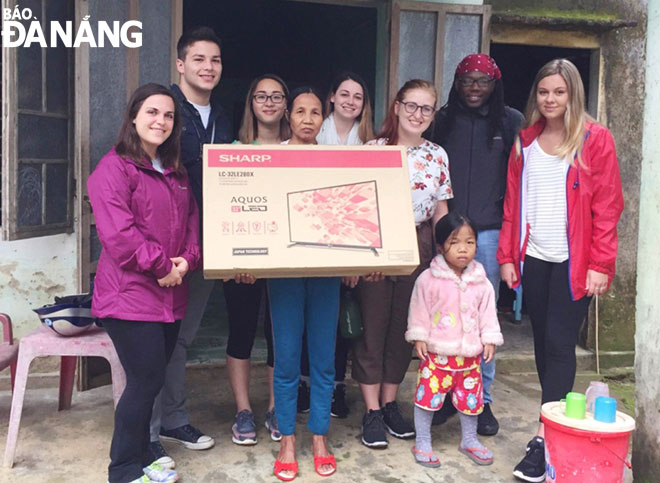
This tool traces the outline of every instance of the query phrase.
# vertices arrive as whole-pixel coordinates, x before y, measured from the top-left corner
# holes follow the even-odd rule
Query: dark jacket
[[[469,109],[461,104],[452,127],[447,131],[447,106],[443,107],[436,116],[432,140],[443,147],[448,152],[450,175],[455,198],[449,200],[449,211],[457,211],[468,216],[478,230],[497,229],[501,228],[503,213],[503,203],[506,185],[507,162],[512,143],[523,121],[522,113],[512,108],[505,107],[504,132],[495,136],[489,146],[487,108]]]
[[[202,211],[202,167],[203,145],[211,143],[216,144],[231,143],[233,139],[233,133],[230,119],[218,103],[211,101],[211,112],[208,123],[205,129],[198,111],[185,97],[177,84],[172,84],[171,88],[180,104],[181,108],[182,127],[181,138],[181,161],[187,171],[191,187],[200,212]]]

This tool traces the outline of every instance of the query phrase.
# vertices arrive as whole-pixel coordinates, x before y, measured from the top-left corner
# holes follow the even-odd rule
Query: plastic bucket
[[[556,422],[542,414],[541,418],[545,424],[545,439],[547,482],[576,482],[585,483],[589,482],[610,483],[623,482],[624,465],[631,466],[626,460],[628,452],[630,434],[632,430],[620,432],[600,432],[577,429]]]

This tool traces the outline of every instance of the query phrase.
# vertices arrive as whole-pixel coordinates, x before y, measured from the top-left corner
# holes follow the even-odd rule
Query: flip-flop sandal
[[[335,457],[331,453],[331,455],[323,457],[319,456],[314,456],[314,466],[317,473],[318,474],[323,477],[329,476],[335,473],[337,468]],[[332,465],[332,470],[323,474],[320,470],[320,467],[326,465]]]
[[[422,461],[418,460],[415,456],[415,461],[422,466],[429,468],[437,468],[441,466],[441,463],[437,456],[432,452],[434,451],[429,452],[425,452],[416,448],[416,446],[414,446],[410,449],[414,456],[418,454],[428,457],[428,461]]]
[[[486,457],[487,451],[489,451],[485,448],[464,448],[459,445],[459,451],[467,456],[478,465],[482,465],[484,466],[493,464],[493,457]]]
[[[277,459],[276,458],[274,466],[274,475],[282,481],[291,481],[295,479],[298,473],[298,465],[297,461],[290,463],[284,463]],[[285,471],[290,471],[294,473],[292,476],[285,476],[280,473]]]

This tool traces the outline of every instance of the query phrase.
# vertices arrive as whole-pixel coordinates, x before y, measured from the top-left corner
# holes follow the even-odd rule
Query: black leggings
[[[272,328],[268,298],[265,280],[261,279],[252,284],[245,284],[228,281],[223,284],[223,290],[227,309],[229,325],[229,334],[226,352],[230,357],[243,360],[249,359],[255,338],[258,322],[262,299],[264,297],[266,306],[264,324],[264,334],[267,345],[267,363],[269,367],[273,367],[273,349]]]
[[[126,387],[115,409],[114,430],[110,452],[109,479],[110,483],[122,483],[136,480],[144,474],[142,468],[152,463],[148,447],[150,438],[149,427],[154,401],[164,384],[166,367],[175,346],[181,321],[172,323],[133,321],[108,318],[102,320],[102,324],[112,341],[126,375]]]
[[[534,339],[535,360],[538,374],[542,389],[542,403],[559,400],[572,390],[576,372],[576,359],[575,350],[580,328],[588,312],[591,297],[585,296],[575,302],[571,297],[569,284],[568,261],[561,263],[553,263],[526,256],[522,280],[523,289],[527,310],[531,320]]]

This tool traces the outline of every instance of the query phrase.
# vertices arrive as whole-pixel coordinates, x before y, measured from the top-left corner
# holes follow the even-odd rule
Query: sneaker
[[[371,448],[385,448],[388,446],[388,442],[385,428],[385,424],[383,420],[383,414],[381,410],[369,410],[364,416],[362,422],[362,433],[361,440],[364,445]]]
[[[170,430],[166,430],[161,427],[160,435],[163,440],[167,440],[177,442],[184,445],[185,448],[192,450],[201,450],[208,449],[214,446],[215,442],[214,439],[207,435],[203,434],[200,430],[189,424]]]
[[[270,438],[274,441],[280,441],[282,438],[282,434],[278,428],[277,422],[277,418],[275,416],[275,409],[272,409],[266,413],[266,421],[265,425],[267,430],[270,432]]]
[[[496,435],[499,429],[499,424],[497,420],[493,414],[489,403],[485,403],[482,413],[478,415],[478,420],[477,433],[480,435],[489,436]]]
[[[545,481],[546,477],[546,465],[545,456],[544,439],[536,435],[528,444],[526,450],[526,455],[514,469],[513,474],[516,478],[529,482],[537,483]]]
[[[232,440],[235,444],[242,445],[253,445],[257,444],[256,427],[253,414],[248,410],[241,410],[235,417],[234,423],[232,426]]]
[[[151,457],[151,461],[160,464],[163,468],[168,469],[174,469],[176,465],[174,460],[169,456],[162,445],[160,441],[153,441],[149,443],[149,450]]]
[[[143,468],[145,474],[151,482],[166,483],[171,483],[175,482],[179,479],[179,475],[176,471],[170,470],[164,468],[158,463],[154,462],[148,466]]]
[[[140,478],[133,480],[130,482],[128,483],[150,483],[153,481],[145,474],[143,474]]]
[[[298,390],[297,408],[297,412],[302,413],[306,413],[310,411],[310,390],[309,386],[306,381],[301,380],[299,383]]]
[[[396,401],[389,402],[382,409],[384,422],[389,433],[398,438],[403,439],[409,439],[415,436],[415,431],[413,425],[408,421],[404,419],[399,409]]]
[[[340,383],[335,386],[333,393],[331,408],[331,416],[338,418],[343,419],[347,417],[349,413],[349,409],[346,403],[346,387],[344,383]]]
[[[445,398],[444,402],[440,409],[434,413],[432,421],[432,425],[441,425],[445,423],[448,419],[457,413],[456,409],[452,403],[451,398],[448,394]]]

